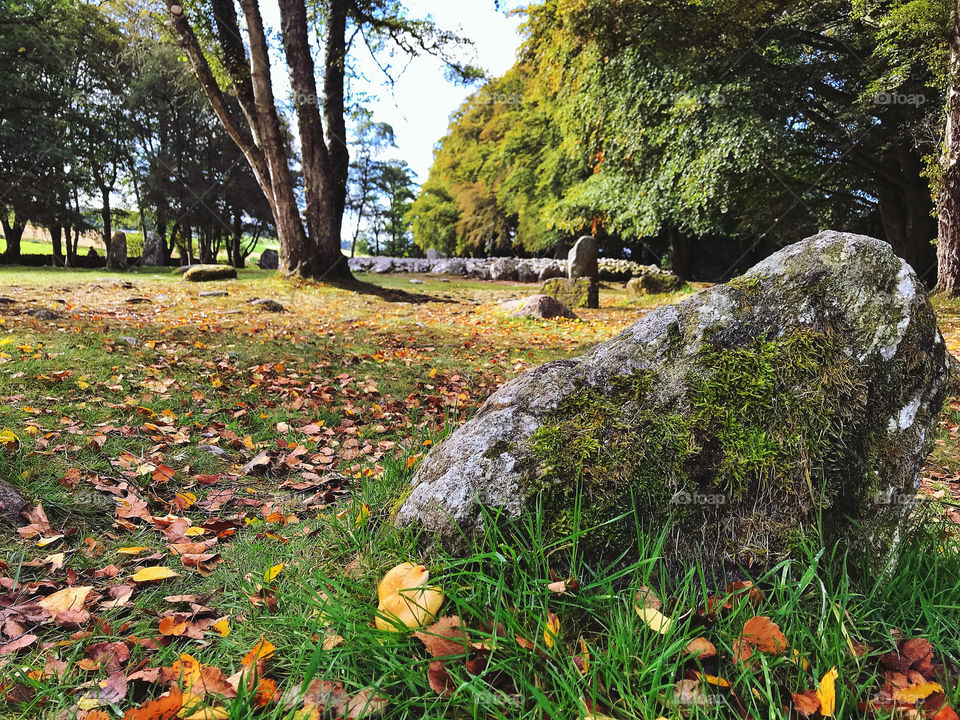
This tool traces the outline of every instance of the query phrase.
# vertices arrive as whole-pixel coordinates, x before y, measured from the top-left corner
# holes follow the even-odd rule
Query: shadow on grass
[[[332,287],[364,295],[374,296],[388,302],[395,303],[415,304],[436,303],[456,303],[456,300],[436,296],[423,293],[410,292],[399,289],[385,288],[369,282],[354,279],[332,280],[323,281]]]

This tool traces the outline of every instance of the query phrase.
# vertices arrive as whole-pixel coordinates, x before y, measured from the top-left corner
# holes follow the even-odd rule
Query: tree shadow
[[[373,296],[392,303],[416,304],[435,303],[451,303],[456,304],[456,300],[439,297],[434,295],[391,288],[385,288],[366,281],[357,280],[356,278],[328,282],[334,287],[364,295]]]

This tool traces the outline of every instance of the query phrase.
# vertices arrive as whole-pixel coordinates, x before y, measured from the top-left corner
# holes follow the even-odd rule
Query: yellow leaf
[[[933,682],[928,682],[897,689],[893,693],[894,700],[913,704],[920,700],[922,700],[934,693],[943,693],[944,689],[940,684]]]
[[[202,535],[206,533],[206,531],[203,527],[192,526],[186,530],[184,534],[189,537],[194,537]]]
[[[657,609],[635,605],[636,612],[643,621],[651,630],[664,635],[668,633],[672,624],[672,620],[664,615]]]
[[[52,544],[62,539],[64,535],[57,535],[48,537],[37,540],[36,545],[41,548]]]
[[[243,445],[247,447],[248,449],[255,450],[256,446],[252,439],[251,435],[246,435],[243,440]]]
[[[820,712],[823,717],[832,717],[834,713],[836,705],[836,694],[835,683],[839,674],[837,668],[835,667],[826,673],[820,682],[817,691],[817,696],[821,704],[821,708]]]
[[[379,604],[376,625],[379,630],[395,632],[398,630],[397,623],[409,629],[419,629],[434,621],[435,617],[445,598],[444,594],[437,587],[420,587],[422,588],[405,589],[387,598]]]
[[[170,568],[162,566],[150,566],[141,569],[130,578],[135,582],[142,583],[159,581],[179,576],[179,574]]]
[[[223,637],[229,636],[230,632],[229,618],[224,618],[219,620],[213,625],[213,629],[217,632]]]
[[[731,683],[722,677],[706,674],[702,674],[698,672],[696,674],[697,678],[705,680],[707,683],[716,687],[726,688],[731,687]]]
[[[370,514],[371,510],[368,504],[364,503],[361,507],[361,509],[357,517],[355,522],[356,526],[360,526],[367,518]]]
[[[396,594],[401,590],[425,586],[431,575],[425,566],[407,562],[396,566],[385,574],[378,587],[378,602],[382,602],[389,597]]]
[[[84,586],[80,587],[68,587],[54,593],[38,601],[37,604],[49,613],[54,620],[59,613],[73,610],[76,611],[83,608],[83,602],[92,589],[92,586]]]
[[[284,563],[280,563],[269,568],[264,574],[264,581],[269,582],[273,581],[280,573],[284,567]]]
[[[12,431],[8,430],[0,431],[0,444],[7,445],[19,445],[20,441],[17,435],[15,435]]]
[[[559,635],[560,623],[558,616],[553,613],[548,613],[548,617],[545,629],[543,635],[545,644],[550,648],[554,647],[556,641]]]
[[[150,549],[145,546],[134,546],[132,547],[124,547],[117,550],[117,553],[121,554],[130,555],[138,555]]]
[[[199,709],[186,716],[178,715],[185,720],[226,720],[230,717],[228,711],[222,707],[217,706]],[[193,710],[195,706],[191,705],[189,710]]]

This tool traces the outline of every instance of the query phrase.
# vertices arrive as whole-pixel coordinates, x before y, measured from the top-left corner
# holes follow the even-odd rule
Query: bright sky
[[[380,97],[370,109],[374,112],[374,121],[391,123],[395,131],[398,149],[394,154],[407,162],[417,172],[420,183],[425,181],[431,165],[434,145],[446,133],[450,116],[462,103],[468,94],[476,89],[458,86],[445,80],[442,64],[432,56],[414,59],[400,77],[392,91],[381,84],[382,73],[367,56],[359,54],[365,74],[371,81],[365,90]],[[455,31],[474,42],[476,58],[468,58],[492,76],[503,75],[514,63],[520,41],[519,28],[523,18],[516,16],[508,16],[494,8],[494,0],[409,0],[407,4],[412,18],[431,16],[440,28]],[[399,57],[394,60],[399,66],[404,60]]]

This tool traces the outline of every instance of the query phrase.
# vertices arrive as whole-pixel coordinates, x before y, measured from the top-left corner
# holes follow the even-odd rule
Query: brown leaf
[[[694,656],[700,659],[705,659],[717,656],[717,650],[713,643],[708,640],[704,637],[698,637],[688,643],[684,649],[686,654]]]
[[[23,634],[18,637],[4,644],[0,644],[0,657],[11,655],[28,646],[38,639],[37,636],[30,634]]]
[[[780,629],[768,616],[755,616],[746,622],[740,637],[745,642],[764,652],[775,654],[782,653],[790,648],[789,642]]]
[[[452,695],[455,688],[443,662],[439,661],[432,661],[428,667],[427,672],[427,676],[430,687],[438,694],[448,697]]]
[[[432,625],[422,630],[415,632],[414,636],[421,640],[430,656],[434,658],[464,655],[470,646],[470,639],[458,616],[448,616],[442,618]]]
[[[793,701],[794,707],[801,716],[806,717],[811,716],[820,711],[820,701],[815,690],[807,690],[801,693],[791,693]]]

